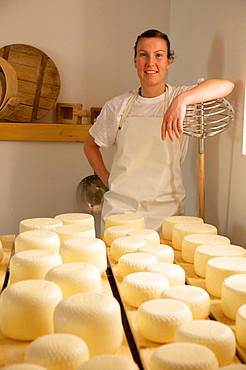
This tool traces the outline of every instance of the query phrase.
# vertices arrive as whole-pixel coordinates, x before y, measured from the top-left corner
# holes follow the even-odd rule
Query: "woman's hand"
[[[183,131],[183,121],[185,116],[186,110],[186,105],[182,100],[181,95],[178,95],[172,102],[168,108],[164,116],[162,126],[161,132],[162,140],[166,139],[167,134],[172,142],[174,142],[175,138],[179,138]]]

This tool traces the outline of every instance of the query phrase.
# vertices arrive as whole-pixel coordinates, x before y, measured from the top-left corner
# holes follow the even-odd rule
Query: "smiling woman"
[[[138,214],[145,218],[145,227],[161,232],[162,222],[165,217],[176,215],[183,215],[185,211],[185,191],[183,185],[180,165],[186,155],[188,144],[188,137],[182,134],[182,126],[186,109],[186,105],[219,98],[228,95],[232,90],[234,86],[232,82],[225,80],[207,80],[196,86],[182,86],[176,87],[166,84],[165,80],[167,71],[170,67],[173,57],[168,36],[157,30],[148,30],[138,36],[134,48],[134,63],[140,82],[140,88],[125,93],[112,99],[106,103],[96,121],[90,130],[85,142],[84,149],[88,160],[94,170],[110,190],[104,195],[104,202],[102,212],[102,228],[107,217],[113,214],[125,213]],[[100,147],[110,148],[115,143],[117,148],[110,174],[105,165],[100,151]]]

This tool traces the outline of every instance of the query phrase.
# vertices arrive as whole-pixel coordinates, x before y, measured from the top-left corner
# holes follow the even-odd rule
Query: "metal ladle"
[[[76,198],[79,205],[83,210],[92,214],[100,214],[102,210],[104,195],[108,188],[106,187],[98,176],[95,174],[85,177],[79,184],[76,191]]]

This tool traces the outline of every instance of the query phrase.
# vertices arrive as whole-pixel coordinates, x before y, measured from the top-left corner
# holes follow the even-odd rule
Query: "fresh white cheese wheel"
[[[245,257],[246,255],[246,250],[242,247],[234,245],[228,244],[217,244],[219,245],[211,244],[204,244],[206,245],[201,245],[196,248],[194,255],[194,270],[196,274],[200,276],[205,278],[206,272],[206,267],[207,263],[211,258],[220,257]]]
[[[21,221],[19,224],[19,233],[21,233],[25,231],[36,230],[43,230],[41,229],[50,230],[56,226],[60,226],[63,224],[62,221],[59,220],[54,218],[29,218],[31,219],[26,219]]]
[[[18,253],[27,250],[40,249],[53,250],[57,252],[59,252],[60,243],[60,239],[58,235],[54,232],[50,230],[29,230],[31,231],[26,231],[21,233],[16,236],[15,243],[15,253]]]
[[[15,363],[17,364],[13,364],[6,366],[3,367],[2,370],[46,370],[48,369],[42,366],[28,363]]]
[[[3,291],[0,297],[0,324],[2,333],[13,340],[30,341],[42,335],[53,333],[53,316],[55,307],[62,299],[62,291],[57,285],[51,282],[43,280],[23,280],[7,286]]]
[[[1,240],[0,242],[0,264],[2,262],[3,258],[3,248]]]
[[[178,215],[180,216],[173,216],[167,217],[163,220],[162,227],[162,234],[164,238],[164,239],[172,241],[173,228],[175,224],[180,223],[187,223],[194,222],[203,223],[204,221],[202,218],[193,216],[184,216]]]
[[[60,238],[60,243],[62,243],[66,240],[74,238],[87,237],[95,237],[95,229],[92,227],[87,225],[71,224],[70,225],[66,225],[58,226],[52,228],[52,231],[56,232]]]
[[[81,293],[64,298],[56,307],[54,313],[54,328],[55,332],[70,333],[76,335],[85,341],[89,349],[90,357],[93,357],[97,355],[114,353],[118,349],[122,342],[123,336],[123,330],[121,320],[121,315],[120,306],[118,302],[114,297],[104,294],[88,292],[89,293]]]
[[[139,272],[133,273],[128,275],[123,279],[121,287],[121,294],[124,301],[129,305],[135,307],[139,307],[143,303],[150,300],[160,298],[162,291],[168,288],[169,284],[168,279],[163,276],[159,274],[148,272]]]
[[[127,236],[138,237],[142,238],[146,240],[147,244],[160,244],[160,237],[156,230],[149,229],[135,229],[137,230],[130,231]]]
[[[9,284],[19,281],[23,280],[36,279],[44,279],[45,275],[50,269],[54,267],[62,264],[62,259],[59,253],[51,250],[41,250],[27,250],[16,254],[11,258],[10,263],[10,269]]]
[[[65,241],[61,244],[59,252],[62,258],[63,263],[80,262],[85,262],[90,263],[97,267],[101,274],[106,271],[107,267],[107,261],[106,248],[105,244],[101,239],[97,238],[90,238],[85,237],[83,238],[73,238]]]
[[[24,361],[28,363],[38,364],[43,366],[49,370],[58,370],[62,369],[77,370],[78,366],[83,363],[89,359],[89,352],[88,347],[84,341],[80,338],[74,335],[65,333],[56,333],[42,336],[36,339],[31,343],[28,346],[25,353]]]
[[[147,244],[147,243],[143,238],[135,237],[125,236],[115,239],[111,244],[110,250],[112,256],[115,261],[118,261],[120,257],[126,254],[136,252],[140,247],[148,245]]]
[[[118,271],[119,275],[123,278],[129,274],[136,272],[140,272],[144,270],[145,267],[149,264],[153,263],[158,262],[157,258],[153,255],[149,253],[141,253],[135,252],[137,253],[132,253],[126,254],[120,257],[118,261]]]
[[[221,297],[221,307],[224,314],[232,320],[236,320],[236,314],[239,307],[246,303],[246,274],[240,274],[238,275],[233,275],[225,279],[222,284]]]
[[[144,229],[145,227],[145,221],[143,216],[136,214],[114,214],[116,215],[111,215],[106,218],[105,223],[105,229],[112,226],[131,226],[135,228],[136,229]]]
[[[246,349],[246,304],[243,304],[238,310],[236,316],[236,320],[235,325],[236,323],[235,329],[236,339],[239,345],[245,349]]]
[[[171,263],[157,262],[159,263],[154,263],[149,265],[145,267],[144,271],[158,273],[164,276],[168,279],[170,287],[173,286],[180,285],[184,285],[185,283],[186,276],[185,275],[185,271],[181,266]]]
[[[200,245],[207,244],[211,245],[212,244],[216,245],[221,244],[230,244],[230,239],[224,236],[209,234],[192,234],[184,237],[182,244],[181,251],[182,249],[182,259],[187,262],[192,263],[194,263],[194,255],[196,248]]]
[[[227,366],[220,367],[220,369],[227,370],[246,370],[246,364],[236,363],[238,364],[225,365]]]
[[[95,223],[93,215],[84,213],[63,213],[65,214],[60,214],[55,216],[55,219],[61,220],[64,225],[76,224],[85,225],[89,226],[93,228],[95,227]]]
[[[151,244],[138,248],[137,252],[143,252],[152,254],[156,256],[158,260],[158,262],[169,263],[173,263],[174,261],[174,250],[170,246],[162,244]]]
[[[98,269],[93,265],[88,263],[80,262],[69,263],[60,265],[53,268],[47,272],[45,276],[45,280],[51,281],[57,284],[61,288],[64,298],[70,295],[85,292],[95,292],[102,293],[102,286],[101,275]]]
[[[211,259],[207,262],[206,269],[206,276],[205,281],[206,285],[206,289],[208,293],[216,297],[221,297],[222,284],[224,279],[232,275],[241,274],[246,273],[246,257],[216,257]]]
[[[199,287],[188,285],[183,285],[179,286],[175,286],[168,288],[161,293],[161,298],[170,299],[176,299],[185,303],[190,308],[194,320],[202,319],[206,319],[210,312],[210,298],[207,292],[203,289]]]
[[[131,231],[135,230],[135,228],[131,226],[127,226],[127,225],[125,226],[112,226],[107,228],[104,232],[103,239],[106,244],[106,245],[111,246],[112,242],[116,239],[119,238],[124,237]]]
[[[218,362],[213,352],[205,346],[193,343],[170,343],[161,346],[155,349],[151,357],[150,362],[150,366],[151,370],[192,370],[190,369],[199,370],[213,370],[218,369]]]
[[[214,226],[210,224],[204,223],[196,223],[192,222],[194,223],[185,223],[175,224],[173,228],[172,243],[173,248],[177,250],[181,250],[182,248],[182,242],[184,237],[188,235],[195,234],[212,234],[217,235],[217,228]]]
[[[220,322],[212,320],[194,320],[189,323],[185,323],[179,326],[176,331],[174,339],[175,342],[187,342],[199,344],[203,345],[213,351],[217,358],[220,367],[232,363],[233,360],[236,353],[236,343],[235,336],[233,332],[230,327]]]
[[[166,343],[173,342],[175,332],[179,326],[184,323],[192,321],[192,314],[190,308],[184,303],[180,301],[172,299],[155,299],[142,303],[137,311],[137,322],[139,330],[142,336],[146,339],[153,342],[162,343]]]
[[[83,364],[79,366],[77,370],[139,370],[139,368],[137,364],[132,360],[122,355],[112,354],[114,355],[102,355],[96,356],[83,363]]]

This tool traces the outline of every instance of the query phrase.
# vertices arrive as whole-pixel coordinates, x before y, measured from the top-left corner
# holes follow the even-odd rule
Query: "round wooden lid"
[[[0,48],[0,56],[8,61],[14,68],[17,74],[18,86],[18,95],[21,99],[21,103],[17,106],[12,114],[6,118],[8,121],[19,122],[30,122],[35,121],[43,117],[54,105],[59,95],[61,85],[59,72],[53,61],[42,51],[34,47],[23,44],[12,44]]]

